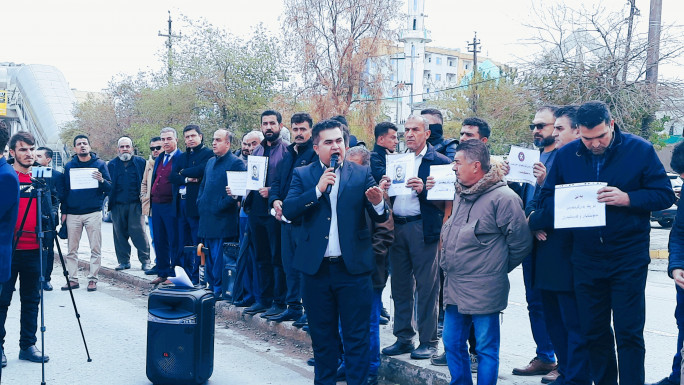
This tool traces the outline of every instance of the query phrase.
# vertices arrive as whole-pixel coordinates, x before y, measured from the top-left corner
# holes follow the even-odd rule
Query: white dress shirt
[[[324,257],[334,256],[341,256],[342,254],[339,238],[337,215],[337,199],[339,190],[340,172],[342,164],[335,170],[336,177],[329,196],[331,207],[331,211],[330,228],[328,238],[328,244],[325,252]],[[384,213],[384,199],[379,204],[372,206],[380,216]],[[322,197],[323,194],[316,185],[314,188],[318,199]],[[321,162],[319,162],[325,171],[328,167]]]
[[[416,191],[412,190],[410,195],[400,195],[396,196],[393,206],[393,211],[394,215],[404,217],[420,215],[421,214],[420,207],[420,203]],[[423,158],[427,151],[427,142],[426,144],[421,152],[415,155],[414,164],[414,169],[417,177],[417,174]],[[406,180],[408,180],[411,176],[407,176]]]

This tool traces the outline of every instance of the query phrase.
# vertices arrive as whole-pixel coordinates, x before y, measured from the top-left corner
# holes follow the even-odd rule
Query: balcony
[[[431,42],[431,35],[430,31],[426,30],[410,30],[401,30],[399,34],[399,41],[403,42],[418,41],[423,43],[427,43]]]

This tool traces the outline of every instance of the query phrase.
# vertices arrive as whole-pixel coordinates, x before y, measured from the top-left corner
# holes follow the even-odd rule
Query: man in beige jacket
[[[142,214],[148,216],[148,224],[152,245],[154,247],[152,222],[151,217],[151,211],[150,196],[152,185],[152,177],[155,161],[158,155],[163,151],[161,137],[154,137],[150,139],[150,156],[147,161],[143,176],[140,192],[140,196],[142,208]],[[147,275],[157,275],[156,266],[144,273]],[[156,257],[155,259],[155,266],[156,264]]]
[[[445,279],[443,292],[445,311],[443,338],[452,384],[472,385],[469,356],[466,344],[471,326],[474,325],[478,360],[478,385],[496,385],[498,375],[500,338],[499,313],[506,308],[510,287],[508,275],[532,250],[532,237],[522,207],[522,200],[507,185],[500,167],[490,164],[490,154],[485,144],[478,140],[467,140],[458,145],[453,168],[457,175],[456,192],[451,216],[442,228],[441,235],[442,244],[440,265],[445,273]]]

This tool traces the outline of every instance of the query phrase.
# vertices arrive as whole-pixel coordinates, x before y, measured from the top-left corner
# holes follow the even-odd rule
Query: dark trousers
[[[249,215],[249,224],[256,257],[258,282],[258,299],[261,304],[269,306],[274,303],[281,305],[285,305],[286,286],[280,251],[280,223],[273,217],[264,217],[253,215]]]
[[[287,304],[290,309],[298,310],[302,310],[301,293],[301,272],[293,268],[293,261],[296,244],[296,236],[294,232],[299,231],[294,225],[286,223],[282,223],[281,234],[281,251],[283,267],[286,283],[287,290],[285,299]]]
[[[348,272],[342,260],[334,263],[323,261],[318,272],[313,275],[302,274],[302,291],[304,304],[307,314],[315,361],[315,385],[334,385],[340,353],[339,347],[341,342],[338,328],[340,324],[344,338],[343,342],[347,384],[352,385],[365,385],[369,371],[370,353],[370,317],[373,293],[370,274],[353,275]]]
[[[111,212],[114,242],[115,249],[117,260],[119,264],[129,264],[131,255],[131,247],[129,243],[129,238],[137,250],[138,258],[141,264],[150,264],[150,247],[149,242],[145,228],[144,216],[142,215],[141,202],[136,202],[125,204],[118,203],[112,207]]]
[[[645,319],[645,287],[648,269],[649,255],[640,256],[594,259],[586,257],[573,258],[574,284],[582,333],[586,336],[590,356],[592,377],[596,385],[617,385],[619,372],[620,385],[644,384],[645,373],[644,366],[645,348],[643,334]],[[616,362],[613,332],[611,328],[611,309],[619,362],[619,370]]]
[[[178,226],[176,217],[172,213],[172,204],[166,204],[152,203],[152,217],[154,232],[154,246],[157,259],[157,266],[158,276],[165,278],[176,275],[173,271],[173,266],[178,265],[177,242],[177,238],[176,234]]]
[[[587,343],[581,331],[576,300],[574,292],[566,292],[541,290],[542,299],[548,332],[553,344],[558,363],[559,379],[561,384],[584,385],[591,385],[590,363]]]
[[[395,239],[389,254],[392,275],[391,290],[395,306],[393,334],[402,342],[411,342],[416,333],[412,325],[414,307],[416,303],[416,318],[420,344],[436,347],[438,343],[437,330],[439,285],[437,251],[438,242],[427,244],[423,240],[422,221],[420,220],[404,224],[395,223]],[[414,291],[416,295],[414,300]]]
[[[523,274],[527,306],[533,338],[536,344],[536,357],[546,363],[555,363],[554,347],[549,336],[545,319],[541,291],[538,289],[533,288],[533,263],[532,256],[528,255],[522,262]]]
[[[187,216],[186,211],[187,200],[179,198],[180,206],[180,213],[178,216],[178,228],[177,232],[178,236],[178,248],[177,253],[180,264],[186,271],[188,275],[194,282],[198,282],[199,273],[200,257],[195,254],[197,253],[189,254],[184,253],[184,246],[196,246],[199,242],[198,234],[199,222],[199,217],[193,217]]]
[[[676,308],[674,313],[678,329],[677,350],[673,359],[672,370],[671,374],[669,376],[670,381],[674,383],[680,383],[681,377],[681,370],[682,352],[684,337],[684,291],[679,286],[675,285],[676,289]]]
[[[47,282],[51,281],[51,275],[53,270],[54,260],[54,252],[56,232],[54,231],[50,231],[45,233],[44,242],[45,252],[43,253],[44,259],[43,265],[45,273],[44,274],[45,281]]]
[[[10,305],[16,281],[19,279],[19,293],[21,306],[20,321],[20,334],[19,345],[21,349],[25,349],[35,344],[37,340],[36,336],[37,328],[38,314],[40,299],[40,273],[39,249],[34,250],[16,250],[12,260],[10,279],[4,283],[2,293],[0,293],[0,346],[4,347],[6,332],[5,325],[8,309]]]
[[[240,228],[241,240],[237,263],[233,298],[236,300],[247,301],[256,301],[258,288],[257,273],[257,268],[254,248],[251,241],[251,231],[249,230],[248,217],[240,217]]]

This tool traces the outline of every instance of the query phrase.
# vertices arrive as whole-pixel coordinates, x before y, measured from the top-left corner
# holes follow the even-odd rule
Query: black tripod
[[[43,231],[43,226],[42,201],[44,194],[44,190],[47,186],[43,179],[36,179],[32,178],[32,184],[24,188],[23,192],[32,189],[20,226],[15,239],[12,251],[12,258],[14,256],[18,242],[24,232],[23,229],[32,203],[35,197],[36,203],[36,227],[35,231],[39,247],[39,261],[40,275],[39,282],[40,304],[40,321],[41,343],[41,364],[42,376],[41,385],[45,385],[45,369],[44,334],[46,330],[44,319],[44,281],[45,283],[43,260],[44,251],[43,248],[45,233],[52,232],[55,236],[52,237],[57,248],[67,285],[86,352],[88,362],[92,361],[88,349],[80,319],[80,315],[77,308],[69,280],[68,274],[61,249],[55,233],[53,219],[51,215],[45,216],[48,219],[49,227],[53,230]]]

